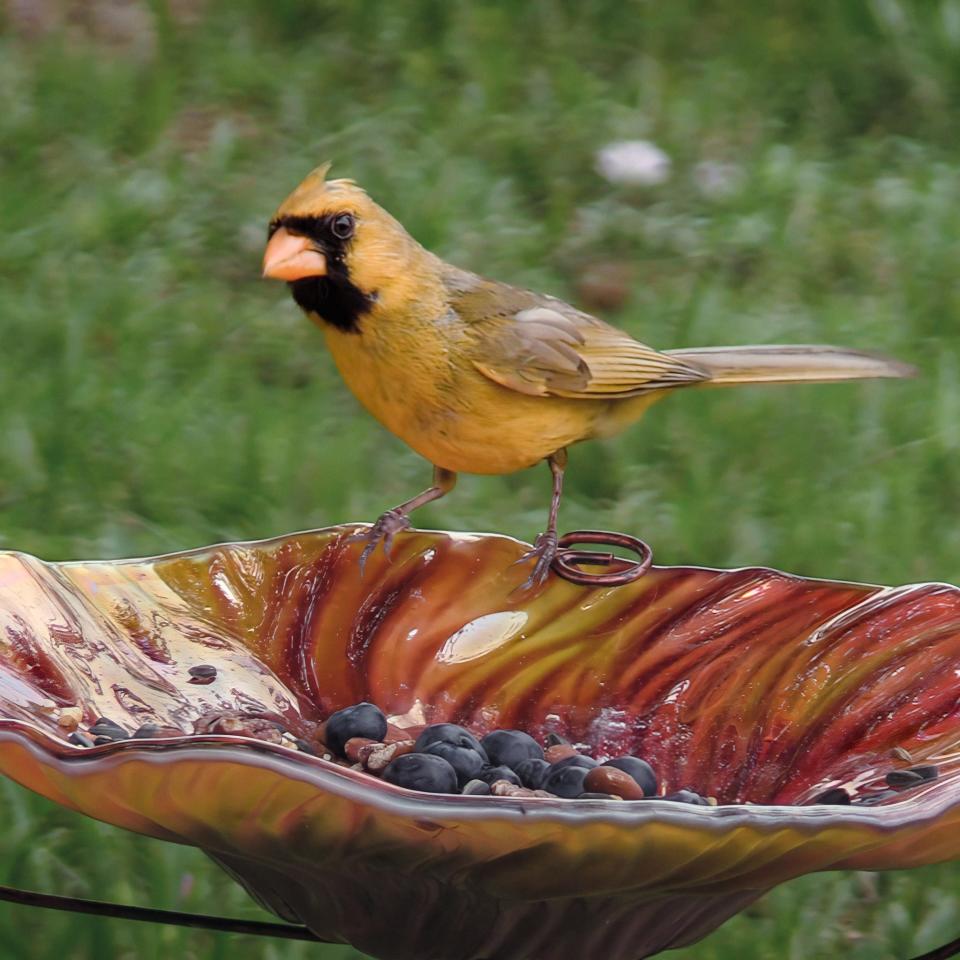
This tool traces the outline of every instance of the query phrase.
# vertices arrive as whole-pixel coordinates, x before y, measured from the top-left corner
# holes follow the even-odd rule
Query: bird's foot
[[[546,531],[537,537],[533,548],[515,562],[520,563],[532,560],[536,561],[532,572],[519,589],[525,591],[541,585],[546,579],[558,549],[558,538],[555,531]]]
[[[365,546],[359,558],[360,575],[363,576],[367,561],[382,541],[384,554],[389,559],[394,537],[398,532],[408,529],[411,525],[411,521],[407,515],[396,510],[388,510],[365,532],[359,531],[347,538],[347,542],[365,542]]]

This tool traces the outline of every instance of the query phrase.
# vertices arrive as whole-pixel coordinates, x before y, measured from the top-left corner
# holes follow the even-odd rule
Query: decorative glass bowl
[[[902,868],[960,858],[960,590],[940,583],[890,588],[800,578],[765,569],[658,568],[626,587],[586,588],[551,577],[541,590],[517,592],[529,570],[514,564],[526,546],[504,537],[413,532],[398,537],[390,562],[377,552],[361,578],[348,526],[253,543],[229,544],[147,560],[50,564],[19,553],[0,553],[0,772],[62,805],[144,835],[199,846],[280,917],[305,923],[317,934],[391,960],[573,960],[587,956],[631,960],[695,941],[779,882],[816,870]],[[211,732],[210,718],[238,711],[276,719],[301,736],[332,710],[363,700],[374,701],[402,728],[451,719],[482,733],[499,726],[564,735],[600,758],[634,752],[653,763],[665,793],[687,787],[718,799],[713,807],[670,802],[449,796],[407,791],[355,770],[258,738]],[[67,742],[71,728],[102,714],[132,730],[150,722],[168,729],[159,736],[80,748]],[[885,774],[917,764],[937,765],[940,776],[911,789],[888,791]],[[854,798],[849,806],[812,803],[823,792],[842,785]],[[200,684],[188,670],[201,664],[217,668],[214,681]]]

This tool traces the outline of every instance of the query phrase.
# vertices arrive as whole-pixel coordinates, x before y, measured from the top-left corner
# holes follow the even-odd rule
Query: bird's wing
[[[694,363],[656,351],[599,320],[578,311],[561,301],[492,283],[485,290],[471,290],[455,308],[466,321],[476,341],[473,365],[485,376],[503,386],[528,395],[592,399],[627,397],[662,388],[708,380],[709,374]],[[496,303],[496,312],[485,312],[481,305]]]

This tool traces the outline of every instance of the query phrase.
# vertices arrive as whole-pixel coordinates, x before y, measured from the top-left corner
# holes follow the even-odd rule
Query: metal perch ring
[[[560,577],[570,582],[587,586],[619,586],[638,580],[649,571],[653,558],[652,550],[648,544],[638,538],[626,534],[608,531],[583,530],[569,533],[559,539],[557,553],[552,563],[552,569]],[[639,561],[630,561],[610,553],[601,553],[589,550],[574,550],[569,548],[577,544],[600,544],[624,548],[638,555]],[[608,566],[617,565],[621,568],[600,574],[585,573],[576,564],[586,564]]]

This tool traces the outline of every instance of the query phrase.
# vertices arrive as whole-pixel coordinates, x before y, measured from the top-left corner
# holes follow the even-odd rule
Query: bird
[[[578,442],[615,435],[640,418],[653,403],[670,393],[696,387],[772,383],[823,382],[912,376],[913,368],[896,360],[862,351],[822,345],[765,345],[704,347],[656,351],[617,328],[557,298],[495,281],[448,263],[419,244],[401,224],[351,179],[327,179],[329,163],[313,170],[282,203],[270,221],[262,266],[263,277],[287,282],[294,301],[321,330],[343,381],[369,413],[434,467],[431,487],[386,512],[364,533],[353,535],[366,541],[360,559],[361,570],[379,543],[388,557],[395,534],[411,526],[410,513],[452,491],[459,473],[494,475],[512,473],[546,461],[553,477],[547,525],[523,559],[533,564],[525,589],[544,583],[558,550],[558,520],[568,448]]]

